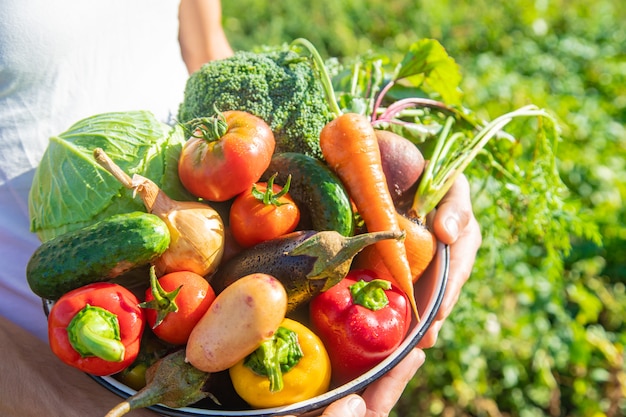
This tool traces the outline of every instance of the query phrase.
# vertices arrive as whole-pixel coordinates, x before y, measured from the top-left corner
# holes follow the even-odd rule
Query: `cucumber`
[[[278,173],[275,182],[282,185],[286,182],[288,176],[292,175],[289,193],[301,210],[301,220],[298,228],[320,231],[334,230],[344,236],[350,236],[354,234],[355,224],[353,210],[347,191],[336,175],[321,160],[299,153],[286,152],[274,154],[269,166],[262,177],[266,181],[271,175]]]
[[[170,243],[170,232],[165,222],[155,215],[142,212],[131,212],[112,216],[86,227],[60,235],[41,244],[31,257],[27,265],[26,274],[30,288],[36,294],[45,299],[56,300],[68,291],[94,282],[107,281],[137,267],[147,264],[165,252]]]

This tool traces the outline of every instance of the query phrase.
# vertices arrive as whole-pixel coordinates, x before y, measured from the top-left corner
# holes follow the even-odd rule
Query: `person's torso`
[[[178,45],[178,0],[1,0],[0,5],[0,254],[11,261],[4,264],[0,274],[0,295],[5,301],[0,308],[0,313],[44,337],[40,325],[31,324],[29,310],[41,315],[40,304],[29,290],[25,277],[25,263],[38,245],[37,237],[29,232],[28,196],[33,174],[47,146],[49,137],[63,132],[74,123],[88,116],[110,111],[149,110],[163,121],[175,113],[182,97],[187,74]]]

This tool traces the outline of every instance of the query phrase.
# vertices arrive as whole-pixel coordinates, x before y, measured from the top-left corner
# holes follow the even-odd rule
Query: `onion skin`
[[[223,222],[217,212],[205,204],[199,203],[179,203],[178,208],[167,213],[162,218],[168,226],[172,237],[170,246],[154,263],[157,275],[163,275],[171,272],[182,271],[190,271],[203,276],[213,273],[219,264],[223,255],[225,234]]]
[[[172,200],[150,180],[139,175],[134,175],[132,179],[133,189],[141,196],[148,211],[160,217],[167,225],[170,231],[170,246],[154,263],[156,271],[158,276],[177,271],[190,271],[203,276],[213,273],[221,261],[224,252],[225,232],[223,220],[217,211],[207,204],[192,201],[184,202]]]

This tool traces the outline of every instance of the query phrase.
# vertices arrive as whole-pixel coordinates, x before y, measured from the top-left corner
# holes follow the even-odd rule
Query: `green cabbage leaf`
[[[182,186],[177,175],[177,161],[186,137],[181,126],[177,125],[173,127],[161,122],[149,111],[130,111],[98,114],[79,121],[57,136],[51,137],[40,163],[35,172],[29,196],[29,210],[31,231],[37,234],[41,241],[45,241],[59,235],[88,225],[114,214],[140,210],[146,211],[142,201],[98,164],[93,157],[94,148],[100,147],[129,175],[140,174],[154,181],[172,198],[179,200],[189,200],[193,198]]]

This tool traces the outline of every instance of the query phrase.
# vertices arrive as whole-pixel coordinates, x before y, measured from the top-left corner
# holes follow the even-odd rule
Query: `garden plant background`
[[[240,0],[223,2],[226,31],[235,49],[250,49],[263,44],[276,45],[304,36],[316,45],[323,57],[347,57],[373,50],[400,59],[411,43],[422,38],[437,38],[462,69],[464,104],[488,120],[532,102],[551,111],[558,119],[563,132],[557,152],[561,177],[571,191],[571,203],[580,205],[579,214],[597,227],[602,241],[572,235],[572,251],[562,256],[563,263],[556,275],[542,260],[546,255],[541,242],[516,241],[515,233],[505,227],[497,207],[503,203],[484,181],[472,180],[475,211],[483,229],[484,241],[473,272],[451,317],[442,329],[436,346],[427,351],[427,360],[394,410],[394,416],[626,416],[626,369],[624,363],[626,303],[626,24],[626,8],[621,0],[454,1],[376,0],[320,0],[313,2]],[[471,178],[481,178],[477,171],[490,168],[479,159],[466,174]]]

